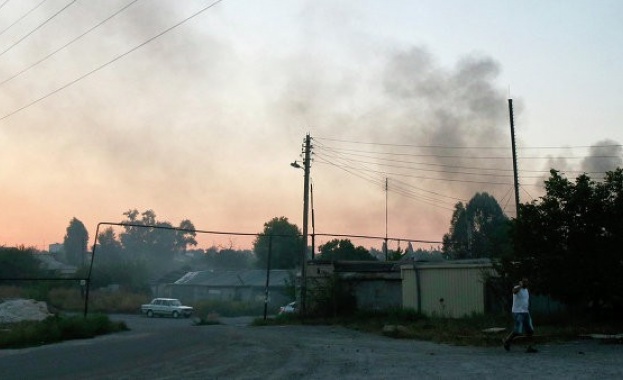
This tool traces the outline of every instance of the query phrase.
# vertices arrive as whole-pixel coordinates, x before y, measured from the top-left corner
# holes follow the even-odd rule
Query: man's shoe
[[[531,346],[530,346],[526,349],[526,353],[537,353],[538,351],[538,350],[534,348]]]
[[[509,342],[505,339],[503,339],[503,346],[506,351],[510,351],[510,342]]]

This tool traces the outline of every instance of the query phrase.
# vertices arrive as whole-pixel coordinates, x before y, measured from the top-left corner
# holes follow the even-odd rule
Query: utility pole
[[[312,225],[311,244],[311,259],[314,260],[315,256],[315,219],[313,191],[313,183],[314,182],[310,183],[311,199],[311,215]]]
[[[513,171],[514,175],[514,190],[515,194],[516,214],[516,219],[519,220],[519,204],[520,206],[519,191],[518,168],[517,161],[516,146],[514,124],[513,107],[512,103],[512,99],[508,99],[509,114],[510,122],[511,133],[512,151]]]
[[[385,260],[387,263],[388,259],[388,179],[386,176],[385,185],[385,244],[384,248]]]
[[[305,136],[304,151],[304,199],[303,222],[303,244],[301,256],[301,301],[300,309],[303,316],[306,312],[306,277],[307,251],[309,204],[310,176],[311,154],[311,138],[309,133]]]

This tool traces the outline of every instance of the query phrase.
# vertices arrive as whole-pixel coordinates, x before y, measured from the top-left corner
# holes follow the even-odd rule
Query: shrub
[[[225,317],[246,316],[262,315],[264,306],[263,302],[252,302],[252,303],[236,301],[228,301],[212,300],[210,301],[200,301],[194,305],[194,313],[200,318],[205,317],[212,313],[215,313]]]
[[[96,336],[115,332],[129,330],[124,322],[112,322],[106,315],[93,315],[86,318],[73,316],[74,317],[64,317],[56,316],[50,317],[42,321],[25,321],[4,326],[4,330],[0,334],[0,348],[17,348],[42,345],[67,340],[92,338]]]

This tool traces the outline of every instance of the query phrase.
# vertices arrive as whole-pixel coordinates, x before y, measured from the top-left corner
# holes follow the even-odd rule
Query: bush
[[[200,301],[194,305],[194,314],[200,318],[206,317],[211,314],[215,313],[221,316],[227,317],[263,315],[264,306],[264,302],[254,302],[252,303],[236,301],[227,301],[213,300],[211,301]]]
[[[86,318],[73,316],[74,317],[64,317],[56,316],[50,317],[42,321],[25,321],[13,324],[5,325],[3,330],[0,334],[0,348],[18,348],[48,344],[67,340],[92,338],[96,336],[115,332],[129,330],[124,322],[112,322],[106,315],[93,315]]]
[[[89,300],[89,310],[92,310],[96,312],[119,313],[138,313],[141,305],[151,299],[148,294],[140,293],[122,292],[124,291],[115,292],[95,291],[90,293]]]

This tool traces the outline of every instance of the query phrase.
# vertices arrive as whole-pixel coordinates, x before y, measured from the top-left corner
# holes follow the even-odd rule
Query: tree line
[[[553,169],[545,183],[545,195],[529,203],[520,204],[517,218],[508,218],[494,198],[486,193],[478,193],[466,203],[458,202],[455,207],[448,232],[443,238],[442,253],[448,259],[491,258],[499,278],[509,284],[524,276],[530,277],[535,292],[551,296],[565,303],[574,310],[592,313],[620,313],[623,309],[623,283],[620,279],[623,267],[623,169],[619,168],[606,174],[602,180],[594,180],[584,173],[572,181]],[[270,246],[272,269],[291,269],[298,266],[304,248],[300,229],[285,217],[276,217],[266,222],[254,241],[251,251],[212,247],[205,250],[197,249],[193,222],[184,219],[178,226],[179,230],[153,228],[158,226],[172,228],[172,223],[157,220],[153,210],[144,211],[130,210],[123,214],[128,225],[118,234],[110,227],[99,233],[96,259],[98,283],[123,283],[134,289],[145,289],[154,276],[175,268],[178,257],[193,257],[184,263],[187,269],[200,267],[213,269],[266,268]],[[334,239],[319,246],[318,259],[337,260],[376,260],[377,251],[354,245],[349,239]],[[73,217],[64,236],[65,260],[84,269],[83,261],[87,251],[88,233],[80,221]],[[24,258],[29,250],[0,247],[0,276],[10,277],[24,268],[24,273],[38,270],[35,262]],[[404,256],[404,250],[389,251],[389,260],[397,260]]]

